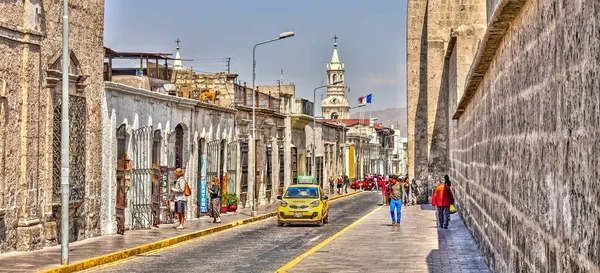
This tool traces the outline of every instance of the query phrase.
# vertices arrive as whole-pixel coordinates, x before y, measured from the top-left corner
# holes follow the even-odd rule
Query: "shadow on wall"
[[[428,7],[425,11],[423,27],[421,37],[420,67],[419,78],[419,94],[417,102],[414,130],[414,173],[413,175],[417,180],[418,185],[425,188],[426,196],[429,191],[429,187],[424,187],[424,183],[427,179],[428,161],[428,107],[427,103],[428,75],[427,61],[428,57],[427,48],[428,47],[427,40],[428,34],[427,30],[428,12]],[[426,6],[428,6],[428,0]]]

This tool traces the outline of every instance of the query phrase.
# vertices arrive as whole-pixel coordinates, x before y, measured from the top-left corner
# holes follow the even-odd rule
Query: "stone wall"
[[[485,24],[486,20],[485,5],[485,0],[454,1],[438,0],[408,0],[407,36],[407,91],[408,113],[408,138],[409,176],[417,179],[421,184],[429,180],[439,180],[448,170],[448,130],[445,120],[447,120],[447,96],[440,94],[440,86],[442,82],[444,57],[450,37],[450,30],[464,24]]]
[[[60,178],[60,145],[57,128],[60,123],[56,118],[61,108],[60,103],[62,58],[62,1],[29,0],[25,1],[4,1],[0,6],[0,54],[3,59],[0,65],[0,90],[2,98],[2,143],[1,147],[2,179],[0,186],[0,252],[19,250],[33,250],[60,243],[60,205],[58,201]],[[101,115],[104,0],[70,0],[69,5],[70,33],[69,45],[70,53],[70,95],[78,103],[70,106],[71,112],[76,112],[80,122],[74,122],[71,135],[77,136],[71,150],[71,181],[70,240],[75,241],[99,235],[99,213],[100,200],[101,158],[95,156],[101,153]]]
[[[599,71],[600,33],[598,29],[600,2],[593,0],[570,1],[548,0],[530,0],[520,9],[504,12],[515,12],[515,20],[498,23],[507,26],[505,35],[494,46],[493,58],[482,60],[489,62],[489,66],[472,98],[458,120],[450,120],[451,178],[461,214],[494,272],[600,272],[600,187],[598,187],[600,163],[600,92]],[[453,66],[460,67],[453,56],[448,61]],[[456,109],[456,103],[450,103],[450,117]],[[507,2],[500,0],[488,1],[488,5]]]
[[[204,91],[215,91],[217,90],[221,92],[217,97],[217,105],[228,107],[227,106],[232,106],[235,99],[233,79],[237,78],[237,74],[228,74],[224,72],[211,74],[199,74],[191,70],[175,70],[172,75],[171,82],[177,85],[181,94],[178,94],[184,97],[198,99],[198,94]]]

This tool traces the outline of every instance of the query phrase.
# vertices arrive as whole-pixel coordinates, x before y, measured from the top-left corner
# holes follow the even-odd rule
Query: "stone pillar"
[[[292,177],[292,172],[291,167],[292,163],[291,156],[292,141],[291,117],[287,116],[285,119],[284,140],[284,178],[284,190],[291,185]]]
[[[41,249],[44,243],[43,236],[43,229],[40,212],[41,212],[39,196],[43,196],[43,192],[39,192],[40,188],[41,165],[44,161],[42,149],[44,148],[40,133],[46,133],[38,121],[43,120],[40,103],[41,89],[39,77],[41,54],[39,45],[21,44],[21,64],[20,78],[15,80],[20,81],[21,85],[17,93],[19,97],[15,98],[17,105],[11,105],[17,110],[19,131],[17,144],[18,150],[16,158],[8,160],[15,160],[18,164],[15,175],[6,175],[13,178],[13,183],[17,183],[16,194],[16,206],[17,210],[16,227],[16,251],[25,251]]]

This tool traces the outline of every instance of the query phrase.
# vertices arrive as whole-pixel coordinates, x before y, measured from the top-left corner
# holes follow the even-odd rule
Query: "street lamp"
[[[61,208],[61,265],[68,265],[69,261],[69,200],[70,196],[69,179],[70,179],[69,172],[69,145],[70,147],[69,138],[69,76],[68,71],[70,60],[69,50],[68,46],[69,36],[68,1],[63,0],[63,24],[62,28],[63,32],[62,39],[62,98],[61,121]]]
[[[313,108],[313,135],[312,156],[312,166],[311,171],[312,175],[316,178],[316,170],[315,161],[316,155],[315,157],[316,136],[316,91],[323,88],[327,87],[329,85],[322,85],[314,89],[313,96],[314,107]],[[337,80],[332,83],[332,85],[335,85],[339,83],[343,82],[343,80]]]
[[[252,208],[251,215],[256,216],[257,214],[255,201],[256,189],[256,164],[255,160],[256,156],[255,154],[256,134],[256,118],[255,114],[256,106],[255,108],[256,94],[256,61],[255,57],[256,47],[260,45],[280,40],[294,36],[294,32],[284,32],[279,35],[279,38],[265,41],[261,42],[257,44],[253,47],[253,74],[252,87],[253,91],[252,100],[252,139],[250,147],[250,159],[252,160],[251,169],[251,183],[253,188],[252,203]]]

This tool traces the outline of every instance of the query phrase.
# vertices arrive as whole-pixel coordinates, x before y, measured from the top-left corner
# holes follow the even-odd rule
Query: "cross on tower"
[[[334,47],[338,46],[337,45],[337,39],[339,39],[335,34],[333,38],[334,40]]]
[[[176,40],[177,46],[177,50],[181,49],[180,48],[179,46],[180,40],[179,39]]]

